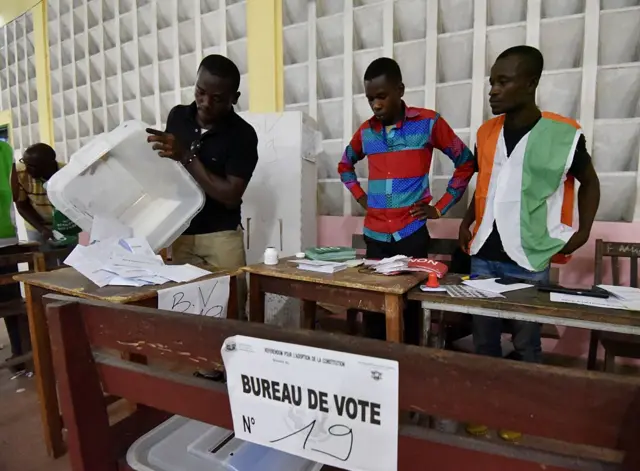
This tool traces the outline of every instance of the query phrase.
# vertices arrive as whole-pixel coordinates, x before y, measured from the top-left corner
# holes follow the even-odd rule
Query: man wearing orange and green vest
[[[536,89],[543,69],[543,57],[539,50],[528,46],[518,46],[506,50],[498,57],[491,70],[489,95],[492,112],[496,117],[486,122],[478,129],[476,144],[478,179],[473,200],[461,224],[459,234],[460,243],[472,256],[471,271],[475,274],[548,282],[550,262],[570,254],[587,242],[599,203],[600,191],[598,178],[586,148],[585,139],[578,123],[572,119],[539,110],[535,102]],[[541,361],[540,324],[510,320],[508,327],[511,333],[516,356],[523,361],[537,363]],[[502,319],[474,315],[473,320],[473,334],[476,353],[501,358]],[[578,225],[574,219],[574,180],[580,183],[578,194]],[[469,432],[481,434],[487,427],[477,427]],[[474,233],[469,229],[475,221]]]

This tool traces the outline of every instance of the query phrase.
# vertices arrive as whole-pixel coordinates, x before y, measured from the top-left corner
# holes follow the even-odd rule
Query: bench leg
[[[35,370],[35,379],[39,398],[41,418],[44,430],[44,439],[48,455],[53,458],[57,458],[63,455],[65,450],[62,432],[62,423],[58,400],[51,348],[42,296],[47,293],[45,290],[25,284],[25,293],[33,353],[33,358]]]
[[[590,335],[590,340],[588,353],[587,370],[595,370],[596,365],[597,361],[597,357],[599,341],[599,332],[591,330]]]

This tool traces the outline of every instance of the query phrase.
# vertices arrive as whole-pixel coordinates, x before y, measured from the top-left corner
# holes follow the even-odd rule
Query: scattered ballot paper
[[[139,238],[130,238],[124,239],[109,238],[95,242],[88,246],[76,246],[65,260],[65,264],[75,269],[100,287],[109,285],[138,287],[149,285],[160,285],[170,282],[188,282],[209,274],[210,272],[191,265],[165,265],[161,256],[155,254],[145,239]]]
[[[522,283],[516,283],[508,285],[501,284],[496,282],[497,278],[493,278],[489,279],[485,279],[469,280],[463,281],[463,284],[485,292],[499,293],[499,294],[507,292],[529,288],[533,286],[532,284]]]

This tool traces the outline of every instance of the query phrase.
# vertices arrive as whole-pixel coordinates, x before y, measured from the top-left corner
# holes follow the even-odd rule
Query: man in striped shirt
[[[438,113],[431,110],[407,106],[402,99],[405,90],[399,65],[391,58],[378,58],[370,64],[364,75],[365,92],[374,116],[361,125],[346,148],[338,167],[342,181],[366,212],[364,231],[368,258],[378,259],[398,255],[421,258],[428,256],[429,236],[425,219],[438,219],[460,200],[475,170],[474,155]],[[434,148],[441,150],[453,161],[455,170],[444,195],[433,206],[429,183],[429,175]],[[382,314],[366,313],[365,328],[368,337],[385,339],[385,323]],[[356,176],[354,164],[368,156],[369,173],[368,194],[363,190]],[[418,336],[418,315],[405,314],[405,333],[407,342],[416,343]]]

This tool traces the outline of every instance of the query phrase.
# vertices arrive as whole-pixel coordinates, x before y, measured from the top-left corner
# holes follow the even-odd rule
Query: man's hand
[[[569,240],[561,250],[560,253],[562,254],[569,255],[576,251],[577,249],[581,247],[587,242],[589,237],[589,232],[577,230],[579,231],[575,232]]]
[[[147,139],[147,142],[153,143],[153,149],[157,151],[160,157],[167,158],[180,162],[184,160],[188,155],[188,149],[185,149],[173,134],[167,133],[150,128],[146,128],[146,132],[150,134]]]
[[[460,226],[459,231],[459,235],[458,239],[460,248],[466,253],[468,253],[469,247],[472,237],[472,233],[469,226],[463,221]]]
[[[367,198],[367,196],[365,195],[361,197],[356,201],[360,204],[360,205],[365,211],[368,209]]]
[[[410,210],[410,214],[414,217],[420,220],[433,219],[438,219],[442,216],[435,207],[423,202],[418,202],[413,205]]]

